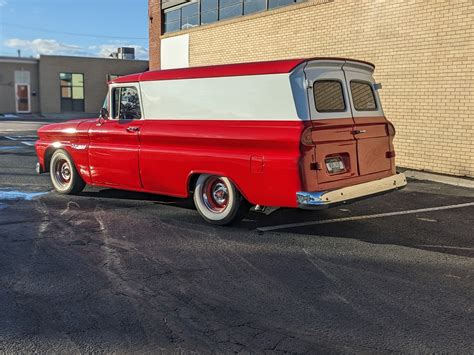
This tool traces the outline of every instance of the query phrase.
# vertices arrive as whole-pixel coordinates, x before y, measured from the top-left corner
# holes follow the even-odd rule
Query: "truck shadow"
[[[152,202],[156,204],[163,205],[169,205],[186,209],[195,209],[192,199],[182,199],[174,197],[169,196],[152,194],[132,191],[128,191],[109,188],[95,188],[91,190],[88,189],[82,192],[79,196],[95,198],[100,199],[121,200],[140,201],[147,201]]]
[[[356,221],[337,221],[337,223],[324,223],[325,220],[344,218],[352,216],[391,212],[395,210],[435,206],[448,203],[438,196],[430,198],[430,194],[420,193],[376,197],[373,201],[362,201],[346,206],[342,206],[331,209],[315,211],[281,208],[268,215],[258,212],[250,211],[244,219],[227,227],[218,227],[207,224],[196,212],[189,212],[195,209],[192,198],[182,199],[174,197],[104,188],[92,188],[84,191],[80,196],[113,202],[118,200],[129,201],[135,205],[138,202],[150,202],[157,205],[177,207],[163,218],[169,223],[183,225],[212,233],[216,228],[226,235],[226,228],[230,231],[254,231],[258,234],[279,234],[290,233],[294,236],[328,237],[358,240],[374,244],[388,244],[463,256],[474,257],[474,250],[471,243],[467,243],[469,231],[469,209],[448,211],[428,218],[414,214]],[[458,198],[454,202],[451,195],[449,203],[455,202],[459,203],[472,201],[472,199]],[[273,227],[282,226],[272,231],[265,231],[265,227]],[[306,225],[284,227],[286,225],[296,224],[310,222]],[[441,216],[443,221],[437,221]]]

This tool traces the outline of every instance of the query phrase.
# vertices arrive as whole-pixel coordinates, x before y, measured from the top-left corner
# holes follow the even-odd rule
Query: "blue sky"
[[[36,56],[43,54],[93,56],[106,57],[119,46],[132,46],[136,48],[136,54],[139,59],[148,59],[148,0],[0,0],[0,56],[16,56],[19,48],[23,57]]]

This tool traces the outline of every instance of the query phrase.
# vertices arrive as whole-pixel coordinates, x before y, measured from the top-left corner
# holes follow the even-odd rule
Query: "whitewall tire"
[[[199,176],[194,191],[193,199],[197,210],[204,220],[212,224],[221,225],[226,225],[241,220],[249,210],[249,206],[247,202],[242,196],[233,183],[226,177],[204,174]]]
[[[50,162],[50,175],[52,183],[56,191],[62,194],[76,194],[82,191],[86,185],[77,171],[71,158],[65,150],[59,149],[54,152]]]

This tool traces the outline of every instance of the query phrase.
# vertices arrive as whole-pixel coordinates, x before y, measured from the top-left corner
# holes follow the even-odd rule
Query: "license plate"
[[[326,166],[329,173],[332,174],[342,172],[346,170],[345,167],[344,163],[341,157],[333,157],[325,160]]]

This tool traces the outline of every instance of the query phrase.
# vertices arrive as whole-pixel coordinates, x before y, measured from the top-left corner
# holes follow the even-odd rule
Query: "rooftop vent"
[[[121,47],[116,50],[118,51],[113,53],[109,56],[112,58],[126,60],[134,60],[135,58],[135,48],[129,47]]]

